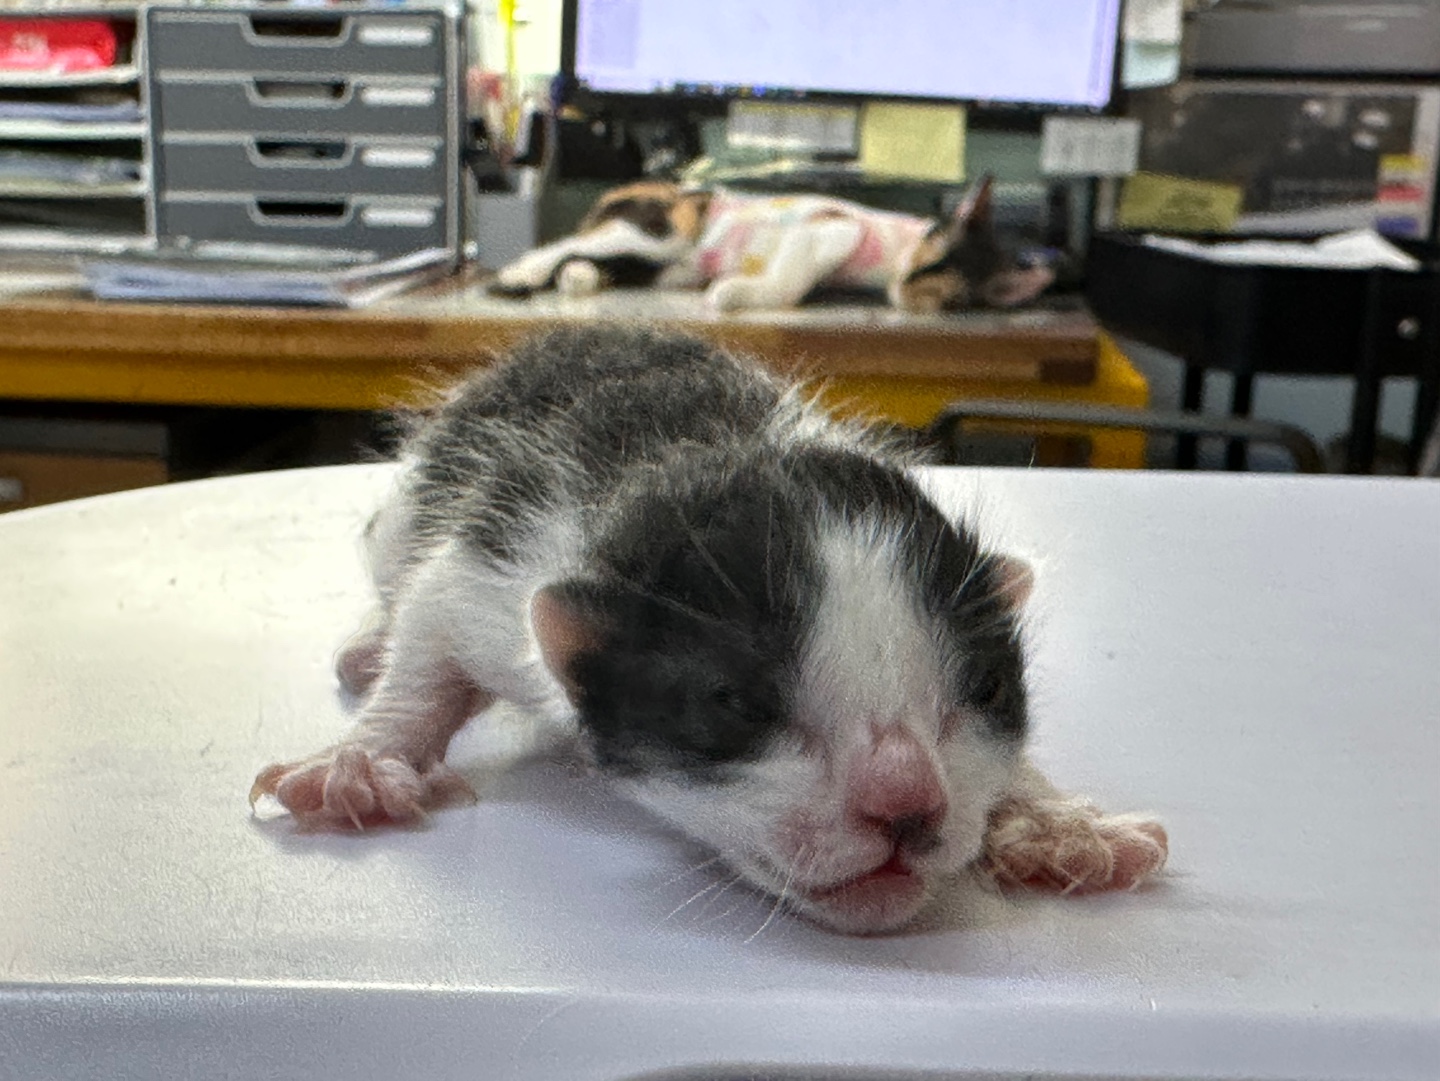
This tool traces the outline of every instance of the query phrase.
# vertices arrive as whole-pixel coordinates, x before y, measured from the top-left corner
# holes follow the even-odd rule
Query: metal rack
[[[84,6],[35,3],[0,8],[0,18],[100,18],[122,24],[131,49],[111,68],[73,73],[0,71],[0,95],[15,98],[112,89],[133,94],[137,110],[123,120],[84,123],[0,118],[0,150],[57,147],[103,153],[118,146],[137,163],[134,177],[115,182],[41,183],[0,180],[0,248],[110,253],[153,248],[308,251],[360,262],[433,247],[460,252],[463,222],[461,172],[463,48],[461,9],[448,4],[374,7],[359,2],[314,9],[252,4],[187,6],[92,2]]]
[[[76,5],[43,4],[10,6],[0,9],[0,18],[49,19],[100,19],[116,25],[128,42],[128,52],[109,68],[73,72],[0,70],[0,97],[14,103],[36,98],[80,104],[89,93],[112,90],[122,99],[133,97],[134,113],[121,119],[60,120],[0,117],[0,148],[19,154],[67,153],[135,163],[134,176],[64,180],[0,176],[0,250],[117,251],[152,246],[151,175],[147,90],[143,79],[145,47],[141,5],[132,2]]]

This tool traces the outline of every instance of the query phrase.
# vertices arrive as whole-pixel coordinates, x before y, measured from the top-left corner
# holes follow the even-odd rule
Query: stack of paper
[[[1144,243],[1148,246],[1217,263],[1338,269],[1370,269],[1381,268],[1404,271],[1415,271],[1421,269],[1421,262],[1373,230],[1354,230],[1310,242],[1298,241],[1252,240],[1207,244],[1166,236],[1145,236]]]
[[[360,308],[437,277],[449,269],[453,254],[445,249],[428,249],[385,261],[351,267],[322,262],[300,265],[261,259],[223,259],[165,254],[90,261],[83,267],[88,287],[97,299],[114,300],[310,306]]]

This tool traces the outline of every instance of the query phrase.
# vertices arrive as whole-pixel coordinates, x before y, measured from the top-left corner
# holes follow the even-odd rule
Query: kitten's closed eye
[[[972,675],[966,686],[965,697],[970,704],[982,710],[993,710],[1005,705],[1008,697],[1009,683],[1000,672],[991,669],[980,671]]]
[[[738,710],[742,704],[737,690],[728,684],[716,684],[709,688],[708,695],[710,703],[718,708],[728,710]]]

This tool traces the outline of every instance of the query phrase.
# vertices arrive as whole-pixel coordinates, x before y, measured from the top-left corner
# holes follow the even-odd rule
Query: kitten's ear
[[[1020,557],[1004,554],[992,554],[989,559],[995,573],[997,591],[1005,606],[1013,613],[1017,613],[1024,608],[1033,593],[1035,574],[1031,565]]]
[[[531,621],[546,669],[562,684],[573,704],[577,691],[574,673],[576,660],[600,647],[602,620],[580,586],[572,581],[544,586],[531,599]]]
[[[980,296],[984,303],[994,307],[1008,308],[1024,304],[1035,299],[1054,282],[1055,276],[1053,269],[1046,267],[1014,268],[997,273],[985,281],[980,290]]]
[[[994,180],[992,174],[986,174],[967,189],[964,196],[952,215],[952,221],[958,224],[989,224]]]

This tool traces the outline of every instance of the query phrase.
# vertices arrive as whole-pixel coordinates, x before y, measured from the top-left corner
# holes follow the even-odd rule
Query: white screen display
[[[645,93],[712,87],[1101,107],[1109,102],[1120,0],[791,0],[728,0],[703,5],[679,0],[576,0],[575,75],[583,85],[600,92]]]

